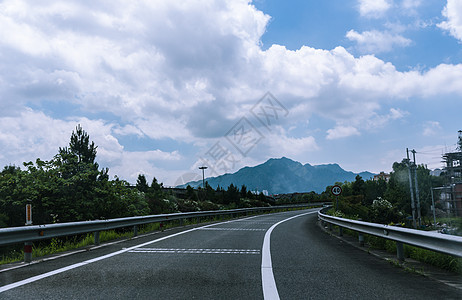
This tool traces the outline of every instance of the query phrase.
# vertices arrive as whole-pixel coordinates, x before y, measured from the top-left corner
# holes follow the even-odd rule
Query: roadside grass
[[[1,255],[0,260],[0,265],[12,263],[20,261],[24,259],[24,254],[23,250],[16,249],[12,249],[8,251]]]
[[[412,246],[405,245],[404,249],[406,254],[410,257],[419,261],[444,269],[457,273],[462,275],[462,258],[456,258],[452,256],[420,248]]]
[[[87,234],[74,236],[73,237],[55,238],[45,241],[34,243],[32,249],[32,258],[44,257],[50,255],[87,247],[90,246],[94,246],[94,236],[91,232]],[[24,257],[23,245],[17,245],[4,250],[0,257],[0,265],[23,261]],[[115,240],[132,238],[134,235],[132,228],[128,229],[124,229],[103,231],[100,232],[100,241],[101,243]],[[144,234],[150,232],[159,230],[159,223],[152,223],[143,226],[139,226],[138,233]]]

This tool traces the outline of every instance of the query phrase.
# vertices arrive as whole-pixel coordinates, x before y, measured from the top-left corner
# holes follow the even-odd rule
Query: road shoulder
[[[384,250],[372,249],[366,244],[365,246],[360,246],[358,240],[354,237],[348,235],[338,236],[338,230],[333,229],[332,232],[326,224],[324,227],[318,219],[318,225],[325,233],[346,243],[366,253],[389,262],[391,264],[397,267],[403,268],[404,270],[418,274],[447,285],[462,291],[462,276],[459,274],[435,267],[410,258],[406,258],[405,262],[399,262],[395,255]]]

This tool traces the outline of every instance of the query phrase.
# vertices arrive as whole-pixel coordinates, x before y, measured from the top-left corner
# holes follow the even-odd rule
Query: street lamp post
[[[203,187],[205,190],[205,181],[204,170],[208,168],[209,167],[203,166],[202,166],[198,168],[202,170],[203,178]]]

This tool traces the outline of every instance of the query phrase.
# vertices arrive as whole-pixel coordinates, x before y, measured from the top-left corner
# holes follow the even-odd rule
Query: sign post
[[[32,242],[25,242],[24,247],[24,262],[29,263],[32,261]],[[32,225],[32,205],[30,204],[26,204],[26,209],[25,213],[26,219],[25,226]]]
[[[32,225],[32,208],[31,204],[26,204],[26,220],[25,225]]]
[[[338,197],[342,192],[342,188],[338,185],[334,185],[331,190],[331,192],[335,197],[336,195],[336,205],[335,210],[338,210]]]

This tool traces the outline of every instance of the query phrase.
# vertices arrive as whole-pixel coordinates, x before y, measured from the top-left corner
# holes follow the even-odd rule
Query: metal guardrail
[[[99,244],[99,232],[101,231],[127,227],[133,227],[134,234],[137,235],[137,226],[152,223],[161,223],[174,220],[180,220],[196,218],[222,216],[229,215],[233,216],[251,213],[262,213],[268,211],[283,209],[298,208],[313,206],[320,206],[325,203],[309,203],[305,204],[277,206],[268,207],[248,208],[228,210],[204,211],[196,212],[178,213],[142,216],[102,220],[62,223],[3,228],[0,228],[0,246],[21,243],[25,243],[25,261],[30,263],[31,257],[31,242],[49,239],[58,237],[69,236],[94,232],[95,244]]]
[[[325,222],[339,226],[341,236],[342,234],[342,228],[347,228],[357,232],[371,235],[395,241],[397,244],[397,255],[399,260],[404,261],[404,257],[403,244],[407,244],[430,250],[455,256],[456,257],[462,257],[462,237],[449,235],[433,232],[429,232],[374,223],[347,219],[332,216],[325,214],[324,209],[318,212],[319,219]],[[364,239],[360,233],[359,239],[360,243],[364,243]]]

